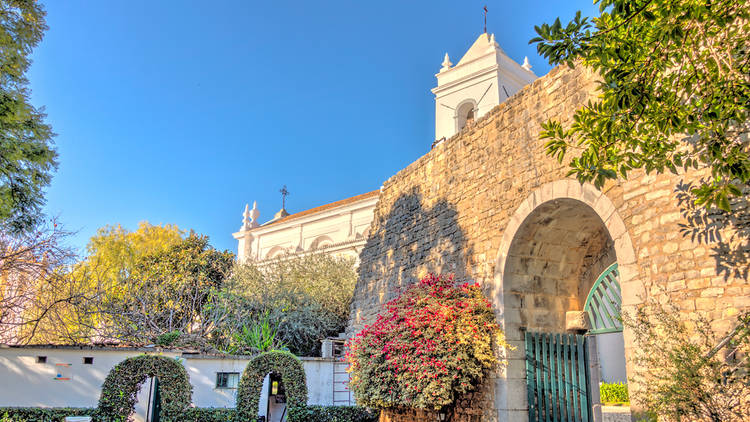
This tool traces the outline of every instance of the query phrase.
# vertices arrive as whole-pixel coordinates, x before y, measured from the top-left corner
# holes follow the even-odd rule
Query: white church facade
[[[251,262],[260,263],[287,255],[301,254],[316,251],[320,251],[338,256],[357,258],[366,241],[376,202],[378,198],[378,191],[373,191],[289,215],[284,208],[278,212],[273,219],[263,224],[258,223],[259,212],[255,203],[252,209],[246,208],[240,230],[232,235],[238,240],[238,261],[243,262]]]
[[[239,261],[260,263],[290,254],[303,254],[315,250],[336,255],[357,258],[366,241],[379,191],[373,191],[292,214],[283,208],[270,220],[260,224],[257,204],[246,205],[241,227],[233,236],[238,242],[237,256]],[[482,33],[454,67],[446,53],[440,71],[436,74],[437,86],[431,90],[435,97],[435,144],[453,136],[514,94],[536,78],[526,58],[522,66],[509,57],[498,45],[493,34]]]

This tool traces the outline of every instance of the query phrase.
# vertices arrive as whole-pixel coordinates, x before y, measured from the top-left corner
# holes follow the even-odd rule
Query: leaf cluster
[[[628,387],[627,383],[601,383],[600,386],[600,394],[601,402],[606,403],[629,403]]]
[[[262,316],[260,321],[250,321],[250,323],[242,326],[240,331],[231,333],[231,338],[226,350],[229,354],[252,354],[266,352],[274,350],[288,350],[288,348],[279,338],[279,323],[272,322],[268,311]]]
[[[135,260],[132,270],[111,292],[99,305],[102,311],[110,317],[108,325],[111,332],[118,340],[124,340],[140,344],[152,341],[162,334],[177,330],[184,333],[202,335],[210,324],[201,324],[202,307],[207,303],[212,292],[220,288],[233,264],[233,254],[227,251],[221,252],[214,249],[209,245],[207,237],[192,233],[177,243],[163,250],[144,255]]]
[[[206,338],[215,327],[214,321],[204,318],[204,306],[212,307],[212,293],[221,288],[234,262],[233,254],[227,251],[218,251],[211,247],[207,237],[192,233],[186,234],[175,226],[156,226],[142,222],[137,231],[129,232],[118,225],[103,227],[88,243],[89,256],[64,273],[63,277],[83,295],[74,302],[69,302],[65,314],[47,324],[51,331],[56,330],[59,337],[47,339],[56,342],[89,342],[93,337],[101,341],[113,341],[140,344],[171,340],[175,344],[208,348]]]
[[[691,192],[699,205],[730,210],[730,198],[740,196],[750,180],[748,105],[750,97],[750,3],[732,0],[705,1],[701,0],[599,0],[601,16],[590,19],[577,14],[566,26],[558,19],[552,24],[544,24],[535,28],[538,35],[530,41],[551,64],[566,63],[572,67],[579,63],[596,71],[602,77],[598,86],[599,96],[576,112],[569,128],[552,119],[543,125],[541,139],[547,139],[546,148],[548,154],[562,161],[571,149],[575,151],[569,175],[574,175],[582,182],[592,182],[600,189],[607,180],[627,176],[634,169],[676,173],[692,168],[709,168],[712,176]]]

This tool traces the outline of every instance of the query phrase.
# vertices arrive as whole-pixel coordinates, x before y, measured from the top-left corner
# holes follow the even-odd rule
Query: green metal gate
[[[525,332],[527,386],[529,409],[529,421],[544,422],[560,421],[575,422],[589,422],[591,418],[587,371],[588,361],[586,338],[582,335],[568,334],[556,334]]]
[[[588,313],[592,327],[587,334],[599,334],[617,332],[623,331],[621,316],[621,312],[622,294],[620,285],[618,281],[619,273],[617,263],[614,263],[602,272],[589,292],[583,309]]]

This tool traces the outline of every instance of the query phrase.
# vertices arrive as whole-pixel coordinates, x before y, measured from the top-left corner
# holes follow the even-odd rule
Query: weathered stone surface
[[[585,311],[569,311],[565,313],[566,321],[566,330],[571,331],[586,331],[591,328],[591,324],[588,315]]]

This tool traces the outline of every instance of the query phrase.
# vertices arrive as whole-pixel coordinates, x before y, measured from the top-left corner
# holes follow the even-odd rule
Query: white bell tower
[[[440,72],[436,74],[438,86],[431,90],[435,94],[436,110],[435,121],[436,125],[435,134],[436,141],[449,138],[474,121],[482,116],[514,94],[524,86],[537,78],[532,71],[527,58],[521,66],[505,54],[496,42],[494,36],[483,32],[454,67],[446,53]]]

